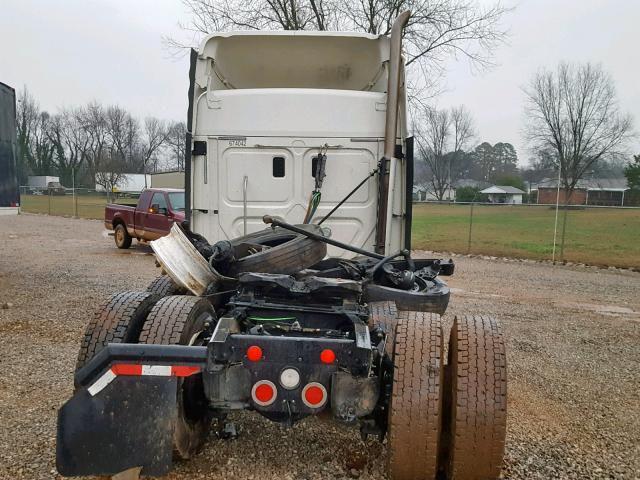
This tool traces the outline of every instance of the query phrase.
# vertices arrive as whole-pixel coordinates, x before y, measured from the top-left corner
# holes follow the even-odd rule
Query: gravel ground
[[[640,478],[640,273],[573,267],[555,267],[537,263],[457,257],[457,274],[448,281],[454,292],[448,317],[461,312],[486,312],[502,320],[506,332],[509,367],[509,417],[504,477],[516,479]],[[117,250],[99,222],[33,215],[0,218],[0,307],[0,339],[0,479],[37,479],[56,478],[54,459],[56,411],[71,394],[74,363],[84,325],[96,305],[114,291],[143,288],[157,273],[149,248],[137,246],[127,251]],[[373,441],[363,444],[357,431],[312,417],[289,429],[283,429],[250,412],[236,415],[241,436],[228,442],[211,439],[204,451],[191,461],[178,464],[169,479],[325,479],[342,478],[383,479],[386,455],[384,446]]]

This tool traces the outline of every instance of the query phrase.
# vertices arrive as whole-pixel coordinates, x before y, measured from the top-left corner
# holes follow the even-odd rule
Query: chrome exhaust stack
[[[384,155],[380,162],[378,210],[375,249],[377,254],[384,254],[385,249],[389,187],[389,162],[395,155],[395,151],[397,131],[401,73],[402,49],[402,32],[410,17],[411,12],[407,10],[399,14],[393,24],[390,37],[389,70],[388,76],[387,99],[385,127]]]

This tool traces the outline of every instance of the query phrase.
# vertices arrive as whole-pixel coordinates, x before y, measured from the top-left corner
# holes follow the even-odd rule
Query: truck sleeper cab
[[[323,225],[331,230],[332,238],[371,250],[376,247],[375,233],[379,203],[378,176],[374,174],[384,153],[390,41],[388,37],[342,32],[246,32],[212,34],[204,40],[198,53],[192,55],[192,101],[188,129],[192,134],[193,146],[187,171],[192,230],[213,242],[232,238],[264,228],[262,217],[268,214],[292,223],[302,223],[315,182],[314,173],[319,154],[326,154],[326,176],[320,190],[322,197],[312,224],[324,217],[364,179],[369,178]],[[412,159],[406,143],[405,92],[401,87],[398,118],[396,158],[389,159],[389,205],[385,240],[378,248],[388,252],[409,245],[407,185],[411,186],[412,178],[407,179],[407,171],[412,172]],[[330,247],[329,256],[352,256],[349,252]]]

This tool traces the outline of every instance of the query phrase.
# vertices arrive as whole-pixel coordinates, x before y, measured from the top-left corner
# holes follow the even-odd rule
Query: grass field
[[[470,250],[468,246],[470,217],[470,205],[414,204],[413,243],[415,249],[538,259],[552,259],[555,210],[547,206],[497,206],[475,205],[474,210]],[[564,259],[568,261],[596,265],[640,268],[640,209],[623,209],[594,208],[568,211],[564,255]],[[73,196],[21,195],[23,211],[56,215],[74,216]],[[77,199],[77,213],[81,218],[103,219],[106,197],[94,195],[79,195]],[[559,246],[564,212],[560,211],[556,257],[560,255]],[[124,203],[135,203],[135,199],[125,199]]]
[[[74,216],[74,204],[72,195],[59,196],[37,195],[23,195],[21,197],[22,210],[33,213],[40,213],[63,216]],[[106,196],[96,195],[77,195],[76,200],[77,216],[84,218],[97,219],[104,219],[104,208],[107,202]],[[135,199],[118,200],[119,203],[126,203],[137,204]]]
[[[475,205],[473,211],[473,223],[471,231],[471,242],[469,250],[470,205],[416,204],[413,210],[413,247],[417,249],[538,259],[552,259],[555,209],[548,206],[497,206]],[[563,258],[568,261],[596,265],[640,268],[640,209],[591,208],[567,211],[566,235]],[[560,253],[559,248],[564,211],[560,210],[558,220],[558,233],[556,259]]]

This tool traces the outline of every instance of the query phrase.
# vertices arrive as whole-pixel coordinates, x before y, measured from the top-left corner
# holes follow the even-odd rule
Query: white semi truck
[[[194,147],[188,172],[193,230],[212,240],[229,239],[264,227],[262,216],[269,214],[293,223],[302,223],[315,185],[314,170],[319,155],[326,155],[325,177],[321,190],[321,199],[312,222],[321,219],[364,179],[369,180],[322,225],[331,228],[333,238],[367,249],[389,252],[408,245],[410,233],[410,196],[406,187],[412,188],[412,140],[407,138],[403,64],[395,66],[398,111],[388,110],[387,93],[390,65],[390,37],[341,32],[261,32],[247,31],[211,35],[204,39],[198,53],[192,56],[192,101],[189,117]],[[384,176],[390,182],[383,201],[387,206],[385,219],[378,219],[380,202],[377,176],[373,175],[385,153],[385,131],[397,124],[390,142]],[[376,238],[376,226],[383,223],[384,237]],[[329,255],[347,255],[345,251],[330,247]]]
[[[250,410],[289,427],[309,416],[323,414],[336,421],[359,427],[363,437],[374,436],[386,444],[390,480],[482,480],[499,478],[506,430],[506,366],[504,344],[498,323],[487,316],[457,315],[451,323],[442,321],[450,291],[438,276],[453,274],[453,261],[410,258],[412,145],[407,133],[401,34],[410,12],[403,12],[393,25],[391,37],[325,32],[246,32],[211,35],[191,57],[186,212],[191,219],[173,226],[170,234],[150,243],[165,273],[143,291],[119,292],[101,305],[87,326],[78,356],[74,396],[58,411],[57,466],[61,475],[164,475],[170,470],[173,458],[193,458],[215,427],[219,442],[236,431],[226,416],[236,410]]]

